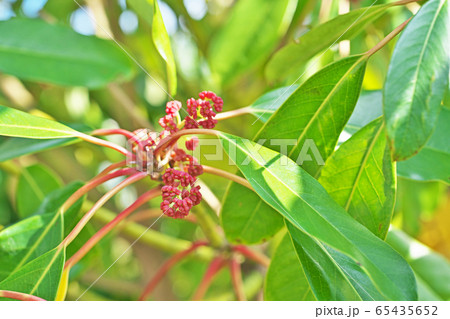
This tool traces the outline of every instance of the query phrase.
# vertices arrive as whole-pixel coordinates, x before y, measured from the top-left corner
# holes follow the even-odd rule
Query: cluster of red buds
[[[162,188],[162,196],[163,200],[160,207],[164,214],[173,218],[183,218],[188,215],[193,206],[198,205],[202,198],[200,191],[200,186],[195,186],[196,178],[203,173],[203,168],[194,156],[188,154],[176,145],[170,144],[163,153],[163,157],[167,159],[167,163],[163,162],[168,167],[162,176],[162,181],[164,185]],[[180,119],[181,102],[177,101],[168,102],[166,106],[166,115],[159,120],[159,123],[163,129],[158,138],[160,140],[182,129],[192,129],[202,127],[208,129],[214,128],[217,123],[215,119],[216,113],[222,111],[223,105],[223,100],[213,92],[208,91],[199,92],[199,99],[195,100],[194,98],[187,100],[187,112],[188,114],[182,122]],[[187,150],[192,151],[198,146],[199,142],[197,136],[186,139],[185,146]]]
[[[204,91],[199,94],[200,98],[196,100],[192,98],[187,101],[187,111],[189,115],[185,119],[186,123],[185,124],[186,129],[198,128],[200,126],[206,129],[210,129],[214,128],[218,121],[213,118],[216,116],[216,112],[221,112],[223,107],[223,100],[218,96],[214,93],[210,91]]]

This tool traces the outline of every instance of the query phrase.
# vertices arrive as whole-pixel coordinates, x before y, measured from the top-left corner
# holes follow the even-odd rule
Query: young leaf
[[[293,247],[289,234],[286,234],[278,246],[271,260],[266,276],[264,290],[264,299],[271,301],[291,301],[316,300],[312,292],[308,281],[304,273],[301,265]]]
[[[233,160],[261,198],[280,213],[290,224],[295,230],[304,233],[348,258],[359,271],[368,275],[373,285],[384,299],[391,300],[417,300],[416,287],[414,276],[409,266],[404,259],[385,243],[356,221],[330,197],[323,187],[312,177],[293,161],[287,157],[269,149],[262,147],[257,154],[248,150],[245,142],[239,138],[225,133],[220,133],[219,137],[225,151],[230,155],[230,150],[235,154]],[[291,236],[297,241],[295,232],[291,232]]]
[[[52,83],[61,85],[82,86],[93,88],[101,87],[112,81],[129,78],[133,72],[133,65],[127,55],[115,44],[111,41],[81,35],[67,27],[49,24],[39,19],[14,19],[0,22],[0,65],[0,71],[27,80]],[[45,39],[45,41],[39,41],[35,39]]]
[[[225,24],[212,39],[209,50],[209,59],[212,70],[218,75],[223,83],[227,84],[240,75],[260,64],[268,57],[275,46],[287,29],[293,16],[297,4],[297,0],[279,0],[275,2],[264,0],[248,0],[239,2],[233,7],[229,18]]]
[[[450,58],[450,18],[447,0],[430,0],[423,5],[419,11],[407,25],[396,44],[389,68],[383,92],[384,110],[387,132],[393,152],[394,160],[401,161],[413,156],[424,146],[431,135],[436,124],[444,94],[448,86]]]
[[[27,113],[11,108],[0,106],[0,135],[37,139],[43,139],[66,138],[79,136],[81,133],[69,127],[52,120],[31,115]]]
[[[176,67],[169,36],[165,27],[164,23],[158,4],[158,0],[152,0],[154,4],[153,10],[154,8],[152,31],[153,40],[156,48],[161,56],[165,60],[167,67],[167,75],[168,79],[169,91],[171,95],[175,95],[177,90],[177,84]]]
[[[321,173],[319,181],[338,204],[344,208],[352,217],[365,226],[373,233],[382,239],[386,236],[389,227],[395,200],[395,169],[391,158],[391,154],[386,142],[383,118],[379,118],[366,126],[341,145],[338,150],[329,157]]]
[[[429,288],[433,293],[443,300],[450,300],[450,263],[442,256],[421,243],[410,237],[399,229],[394,229],[389,232],[386,241],[408,261],[415,273],[417,278]],[[424,300],[423,296],[421,296],[419,290],[419,300]]]
[[[287,148],[288,155],[293,159],[302,158],[301,150],[310,139],[316,144],[310,145],[318,150],[310,156],[311,161],[305,161],[302,166],[312,174],[317,175],[321,167],[320,159],[324,160],[333,152],[339,137],[355,106],[360,92],[366,61],[365,56],[356,56],[347,58],[332,64],[319,71],[294,91],[267,121],[254,140],[267,139],[274,144],[278,143],[276,139],[285,142],[290,139]],[[282,219],[248,189],[244,189],[235,183],[231,183],[221,211],[222,222],[227,238],[231,241],[241,241],[247,243],[257,243],[274,235],[283,225]],[[235,198],[240,198],[246,201],[252,200],[253,207],[259,207],[259,214],[255,216],[265,223],[263,227],[251,221],[253,210],[241,210],[239,206],[241,202],[235,201]],[[252,233],[243,233],[239,225],[252,224]],[[281,149],[275,145],[267,145],[273,149]],[[307,152],[313,150],[306,147]],[[283,94],[278,97],[283,98]]]
[[[415,156],[407,160],[398,163],[398,175],[404,177],[415,180],[426,181],[439,180],[449,184],[450,182],[450,144],[448,141],[448,137],[450,130],[450,110],[444,107],[440,112],[435,131],[422,150]]]
[[[23,169],[19,178],[16,191],[16,202],[17,212],[21,219],[25,218],[35,213],[46,196],[46,195],[62,186],[61,179],[46,167],[40,164],[36,164]]]
[[[295,72],[298,72],[302,66],[315,55],[331,46],[335,41],[350,40],[365,29],[364,28],[385,13],[387,8],[391,7],[394,4],[384,4],[353,10],[346,14],[339,16],[312,29],[299,38],[295,43],[288,44],[276,53],[267,65],[265,70],[266,76],[269,82],[280,81],[287,78]]]
[[[0,290],[10,290],[34,295],[47,300],[55,300],[65,261],[65,250],[56,248],[35,259],[25,265],[5,279],[0,284]]]

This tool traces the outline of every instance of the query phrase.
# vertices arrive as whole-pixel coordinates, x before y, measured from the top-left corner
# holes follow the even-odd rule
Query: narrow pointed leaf
[[[101,87],[112,81],[129,78],[133,73],[133,65],[128,57],[114,42],[90,36],[80,35],[70,28],[64,26],[49,24],[39,19],[14,19],[0,22],[0,65],[0,71],[27,80],[51,83],[62,85],[81,86],[92,88]],[[45,39],[45,41],[37,41],[37,39]]]
[[[269,82],[280,81],[290,77],[296,72],[300,72],[301,68],[314,56],[324,50],[330,47],[333,43],[351,39],[363,31],[365,27],[383,15],[392,4],[384,4],[353,10],[346,14],[341,15],[331,20],[317,26],[303,35],[294,43],[288,44],[278,51],[267,64],[265,72]]]
[[[398,161],[404,160],[414,155],[424,146],[434,130],[445,92],[448,86],[450,63],[450,18],[448,0],[430,0],[423,5],[419,11],[408,24],[402,33],[396,45],[391,59],[383,93],[384,104],[383,104],[387,127],[387,132],[393,152],[394,159]]]
[[[60,250],[55,248],[28,263],[5,279],[0,284],[0,290],[10,290],[34,295],[47,300],[55,300],[65,261],[65,254],[64,249]]]
[[[385,243],[356,221],[332,199],[320,184],[293,161],[279,153],[263,147],[257,153],[249,151],[244,141],[237,137],[224,133],[220,133],[219,137],[225,151],[229,153],[231,149],[236,149],[236,155],[233,160],[261,198],[276,210],[297,230],[311,237],[350,259],[360,272],[368,275],[373,285],[384,299],[391,300],[417,300],[415,279],[411,269],[404,259]],[[247,159],[251,160],[247,165],[243,164]],[[295,236],[295,232],[291,232],[291,236]]]
[[[287,155],[303,167],[310,175],[317,176],[323,164],[320,160],[325,160],[333,152],[338,140],[339,136],[352,113],[359,97],[367,59],[365,55],[349,57],[333,63],[316,73],[297,89],[273,115],[264,125],[254,140],[263,139],[270,139],[273,144],[273,139],[292,139],[292,143],[287,148]],[[310,157],[304,156],[301,151],[307,141],[311,139],[321,156],[317,156],[314,152],[307,153]],[[269,146],[273,149],[280,150],[280,147]]]
[[[379,118],[366,126],[341,145],[338,150],[329,157],[319,179],[319,181],[337,203],[347,211],[350,215],[380,238],[384,239],[388,230],[394,206],[395,196],[395,171],[389,148],[386,141],[383,118]]]
[[[15,137],[11,137],[7,139],[7,140],[0,144],[0,162],[1,162],[15,158],[25,155],[34,154],[43,151],[59,147],[70,145],[81,141],[80,139],[74,138],[50,139],[32,140],[25,138]],[[92,129],[85,125],[76,125],[70,125],[70,127],[80,132],[86,133],[92,131]]]
[[[52,120],[31,115],[27,113],[11,108],[0,106],[0,135],[37,139],[43,139],[66,138],[79,136],[81,133],[69,127]]]
[[[159,53],[166,63],[169,91],[171,95],[175,95],[177,90],[177,82],[176,67],[169,36],[166,29],[158,4],[158,0],[152,0],[154,5],[153,9],[153,13],[152,34],[154,43]]]
[[[310,156],[310,160],[304,162],[303,167],[312,174],[317,175],[325,160],[333,151],[336,145],[340,134],[351,115],[359,96],[366,63],[365,56],[353,56],[332,64],[319,71],[287,97],[285,101],[267,121],[254,140],[265,139],[270,141],[264,144],[273,149],[280,150],[280,147],[274,144],[286,142],[286,138],[290,140],[287,147],[287,153],[292,160],[302,159],[305,155],[299,156],[303,146],[306,150],[306,156]],[[282,219],[270,207],[260,200],[250,191],[232,182],[225,198],[221,215],[223,226],[228,239],[232,241],[241,241],[249,244],[260,242],[273,236],[283,225]],[[243,202],[252,202],[254,207],[259,207],[259,215],[252,215],[253,210],[241,210],[239,206]],[[290,93],[276,92],[280,101]],[[243,232],[245,225],[251,225],[251,232]],[[270,111],[269,109],[258,115],[263,119]],[[263,224],[255,223],[254,218],[260,219]],[[237,202],[235,198],[241,199]]]
[[[16,205],[18,214],[22,219],[31,215],[38,209],[42,202],[49,193],[61,187],[62,185],[61,180],[53,172],[43,165],[39,164],[33,165],[23,169],[19,178],[16,193]]]
[[[308,281],[303,271],[298,258],[295,252],[289,235],[287,233],[278,246],[271,260],[271,262],[267,272],[264,289],[264,299],[271,301],[291,301],[316,300],[312,292]]]

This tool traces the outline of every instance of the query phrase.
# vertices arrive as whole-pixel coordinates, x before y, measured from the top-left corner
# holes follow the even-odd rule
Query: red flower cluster
[[[185,128],[188,129],[199,128],[199,126],[208,129],[214,128],[218,121],[213,118],[216,116],[216,112],[221,112],[223,108],[223,100],[218,96],[214,93],[210,91],[204,91],[199,94],[200,99],[195,100],[194,98],[187,100],[187,111],[189,115],[185,119]],[[197,121],[195,120],[200,119]]]
[[[202,196],[200,192],[200,186],[194,186],[195,181],[196,179],[191,174],[171,168],[168,168],[163,176],[163,181],[165,185],[162,188],[162,195],[163,201],[160,206],[161,209],[165,215],[174,218],[183,218],[188,215],[192,207],[199,204],[201,202]]]
[[[165,172],[162,177],[163,184],[162,193],[163,201],[160,207],[164,214],[170,217],[177,218],[183,218],[187,216],[192,207],[200,203],[202,196],[200,192],[200,186],[194,186],[197,177],[203,173],[203,168],[193,156],[186,153],[183,149],[179,149],[176,145],[171,145],[166,153],[171,159],[166,165],[170,166]],[[187,101],[187,111],[189,115],[185,117],[184,125],[183,129],[202,128],[213,129],[218,122],[214,118],[217,112],[223,111],[223,100],[213,92],[208,91],[204,91],[199,94],[200,99],[196,100],[192,98]],[[179,101],[172,101],[167,103],[166,108],[166,115],[159,120],[159,123],[164,130],[160,134],[158,138],[160,140],[179,130],[179,112],[182,106]],[[186,140],[185,145],[187,150],[193,151],[198,146],[199,142],[198,137],[193,137]]]

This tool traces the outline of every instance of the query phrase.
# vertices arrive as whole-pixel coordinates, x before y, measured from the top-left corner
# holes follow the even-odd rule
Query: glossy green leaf
[[[81,133],[74,130],[69,127],[52,120],[31,115],[27,113],[11,108],[0,106],[0,135],[37,139],[43,139],[66,138],[79,136]]]
[[[294,43],[288,44],[277,52],[269,62],[266,67],[266,77],[270,82],[283,80],[297,72],[314,56],[339,41],[351,39],[364,30],[364,28],[385,13],[387,9],[393,4],[384,4],[382,5],[377,5],[366,8],[357,9],[319,25],[303,35]]]
[[[267,58],[287,29],[295,11],[297,0],[279,0],[275,2],[268,0],[248,0],[246,1],[240,1],[236,3],[224,25],[212,39],[209,50],[209,61],[213,72],[217,74],[221,81],[226,84],[233,80],[233,79],[260,64]]]
[[[249,150],[249,142],[228,134],[220,133],[219,137],[225,151],[229,154],[236,154],[232,159],[261,198],[276,210],[289,222],[288,227],[295,229],[289,233],[297,243],[296,232],[300,232],[306,234],[321,244],[334,250],[352,262],[359,272],[367,274],[378,293],[388,300],[417,300],[415,278],[409,266],[404,259],[385,243],[356,221],[332,199],[321,185],[292,160],[279,153],[263,147],[257,152]]]
[[[398,163],[398,175],[404,177],[421,181],[442,181],[448,184],[450,183],[450,145],[449,141],[450,129],[450,110],[446,108],[443,108],[440,113],[436,127],[433,134],[426,144],[418,154],[407,160]]]
[[[80,139],[74,138],[52,139],[31,140],[31,139],[15,137],[11,137],[7,139],[7,140],[0,144],[0,162],[6,161],[12,159],[25,155],[34,154],[43,151],[59,147],[70,145],[81,141]],[[70,127],[80,132],[87,133],[91,131],[91,129],[85,125],[70,125]]]
[[[0,290],[10,290],[34,295],[47,300],[55,300],[65,261],[65,254],[64,249],[60,250],[57,248],[51,250],[28,263],[12,274],[1,282],[0,283]]]
[[[388,230],[394,206],[395,196],[395,171],[394,164],[391,159],[391,153],[386,141],[383,118],[379,118],[366,126],[341,145],[337,151],[330,156],[321,172],[319,181],[335,201],[359,222],[380,238],[384,239]]]
[[[301,265],[293,247],[289,234],[286,234],[278,246],[271,260],[271,262],[266,275],[264,291],[264,299],[271,301],[289,301],[294,300],[298,301],[309,300],[316,300],[312,292],[308,281],[304,273]]]
[[[410,237],[399,229],[393,229],[389,231],[386,241],[408,261],[415,273],[418,280],[424,285],[434,294],[443,300],[450,300],[450,263],[442,256],[421,243]],[[419,290],[419,300],[424,300],[426,296],[421,295]]]
[[[0,22],[0,65],[0,71],[27,80],[52,83],[62,85],[81,86],[96,88],[104,86],[108,83],[117,80],[123,80],[129,78],[133,72],[133,65],[127,55],[113,42],[94,37],[82,36],[66,26],[49,24],[39,19],[13,19]],[[40,42],[36,39],[46,39]]]
[[[269,148],[281,150],[278,145],[288,141],[286,150],[289,157],[294,160],[303,159],[308,160],[302,163],[304,168],[311,174],[318,175],[325,159],[333,152],[343,128],[350,117],[358,99],[365,68],[366,60],[364,56],[356,56],[347,58],[332,64],[319,71],[292,93],[263,126],[253,141],[264,140],[270,140],[266,144]],[[229,241],[237,241],[251,244],[260,242],[273,236],[283,226],[283,221],[274,210],[257,198],[256,194],[232,182],[224,199],[221,215],[222,225]],[[252,209],[247,210],[241,209],[242,204],[249,206],[251,202]],[[280,99],[287,95],[276,93]],[[256,216],[254,207],[258,207],[258,212]],[[265,117],[264,111],[259,117]],[[255,224],[255,217],[259,222]],[[239,197],[239,201],[234,200]]]
[[[259,120],[264,123],[267,122],[270,117],[289,97],[299,86],[295,84],[287,87],[284,87],[269,91],[260,97],[253,103],[249,107],[249,112],[255,116]]]
[[[65,219],[66,225],[63,225],[62,218],[57,212],[59,208],[67,198],[83,185],[79,182],[75,182],[61,189],[56,190],[48,195],[44,200],[34,216],[29,217],[0,231],[0,259],[2,262],[0,269],[0,280],[21,269],[25,264],[49,251],[54,248],[63,240],[64,236],[73,225],[73,219],[77,214],[82,204],[82,200],[77,201],[72,207],[65,212]]]
[[[351,115],[359,97],[367,59],[365,55],[349,57],[333,63],[316,73],[298,88],[272,116],[261,129],[255,140],[262,139],[270,139],[272,146],[275,139],[292,139],[287,148],[287,155],[313,176],[318,176],[323,163],[334,150],[340,134]],[[320,154],[319,158],[312,152],[312,148],[316,148]],[[281,147],[269,146],[273,149],[281,151]],[[309,153],[304,154],[305,148]],[[309,145],[309,141],[315,145]]]
[[[364,271],[356,261],[308,235],[288,223],[286,224],[293,243],[293,247],[296,254],[310,283],[311,289],[318,300],[384,300],[385,298],[377,289],[369,276]]]
[[[61,187],[62,183],[59,177],[46,167],[40,164],[36,164],[22,169],[18,182],[16,192],[16,205],[18,214],[22,219],[34,214],[46,196],[53,191]]]
[[[450,58],[450,18],[447,0],[430,0],[423,5],[419,11],[407,25],[396,44],[390,64],[383,92],[383,102],[387,132],[393,152],[394,159],[398,161],[407,159],[415,154],[424,146],[434,130],[445,92],[448,86]]]
[[[167,68],[167,75],[168,81],[169,91],[171,95],[175,95],[177,90],[177,82],[176,67],[169,36],[165,27],[163,19],[158,5],[158,1],[153,0],[154,8],[153,6],[154,12],[153,16],[152,33],[153,41],[161,57],[165,60]]]

